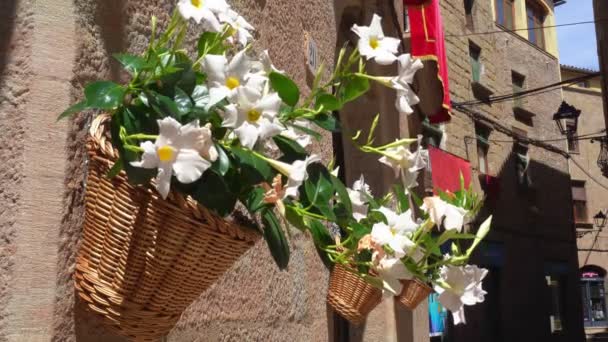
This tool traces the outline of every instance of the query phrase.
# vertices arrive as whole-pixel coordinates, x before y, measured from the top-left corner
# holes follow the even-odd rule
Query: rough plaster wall
[[[289,271],[281,272],[277,270],[267,250],[265,242],[261,241],[229,270],[226,275],[189,308],[169,337],[168,341],[230,341],[261,340],[278,341],[294,338],[303,341],[324,341],[329,339],[327,326],[329,319],[325,302],[325,296],[328,276],[308,238],[295,232],[291,242],[292,256]],[[126,49],[131,52],[140,52],[145,46],[149,32],[149,19],[153,13],[164,23],[174,1],[148,1],[144,6],[134,1],[76,1],[77,30],[79,39],[73,82],[73,99],[80,97],[82,86],[89,81],[102,78],[117,79],[121,77],[116,64],[108,59],[110,54]],[[335,36],[333,7],[329,2],[321,0],[308,2],[251,0],[230,2],[259,30],[259,49],[268,48],[276,65],[295,77],[300,86],[306,89],[306,69],[304,55],[304,30],[309,31],[318,45],[323,61],[331,64],[334,59]],[[72,120],[68,140],[68,167],[66,173],[65,211],[63,219],[58,274],[54,341],[123,341],[120,337],[110,335],[75,301],[71,276],[83,215],[83,183],[85,171],[83,144],[90,115],[84,114]],[[332,155],[330,136],[321,143],[312,147],[327,159]]]
[[[22,118],[24,108],[30,93],[29,85],[31,73],[29,59],[31,54],[30,43],[33,25],[31,1],[5,1],[0,4],[0,157],[2,163],[0,170],[0,325],[0,341],[7,341],[8,312],[7,308],[10,297],[10,283],[13,275],[15,244],[17,230],[16,223],[20,201],[20,189],[23,177],[23,160],[24,128]]]

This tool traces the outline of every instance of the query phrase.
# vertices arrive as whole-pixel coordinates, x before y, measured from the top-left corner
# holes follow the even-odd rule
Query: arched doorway
[[[606,297],[605,284],[606,270],[601,267],[594,265],[585,265],[580,270],[580,281],[582,297],[584,322],[585,327],[608,327],[608,317],[606,307]]]

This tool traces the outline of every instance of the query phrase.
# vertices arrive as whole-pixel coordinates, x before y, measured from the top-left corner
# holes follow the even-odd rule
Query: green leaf
[[[251,213],[255,213],[264,208],[268,206],[264,201],[264,197],[265,193],[262,187],[256,187],[255,188],[251,188],[251,190],[246,192],[246,195],[242,199],[242,201],[249,211]]]
[[[241,169],[241,174],[246,180],[248,184],[257,184],[264,181],[269,182],[274,175],[272,168],[266,161],[256,156],[250,151],[236,147],[230,149],[238,161]]]
[[[195,103],[195,107],[202,108],[207,108],[210,98],[209,94],[209,90],[206,86],[202,85],[197,85],[194,89],[192,93],[192,99]]]
[[[408,197],[405,193],[403,186],[399,184],[395,184],[393,188],[393,192],[396,196],[398,201],[398,213],[403,213],[410,209],[410,202]]]
[[[339,110],[343,107],[342,106],[339,100],[334,96],[330,94],[326,93],[322,93],[316,98],[315,107],[317,109],[318,109],[322,106],[323,106],[323,110],[330,112],[334,111]]]
[[[114,54],[113,56],[116,60],[120,62],[121,64],[129,73],[134,74],[148,67],[148,64],[144,58],[138,56],[127,54]]]
[[[126,91],[126,89],[122,86],[113,82],[107,81],[99,81],[87,85],[85,88],[85,95],[87,103],[87,107],[107,110],[115,108],[122,104]]]
[[[289,123],[289,122],[285,124],[296,129],[306,134],[310,135],[318,141],[322,139],[322,138],[321,134],[320,134],[314,130],[307,127],[302,126],[291,123]]]
[[[327,228],[319,221],[315,219],[310,220],[309,230],[310,230],[315,244],[318,248],[323,249],[327,248],[328,245],[333,245],[334,241],[329,232]]]
[[[72,115],[76,113],[78,113],[88,108],[89,108],[85,100],[82,101],[77,103],[71,106],[58,116],[57,121],[58,121]]]
[[[221,41],[223,41],[221,33],[208,32],[204,32],[199,38],[197,46],[198,50],[198,55],[199,57],[205,54],[222,55],[225,49],[225,48]]]
[[[300,160],[305,159],[307,155],[306,151],[300,144],[293,140],[283,136],[277,135],[273,137],[275,143],[284,155],[284,162],[291,163],[296,160]]]
[[[333,187],[338,195],[339,198],[341,203],[343,203],[346,208],[348,212],[352,214],[352,204],[347,190],[344,184],[336,177],[330,174],[330,176]]]
[[[367,226],[363,224],[355,222],[351,223],[351,225],[353,229],[352,234],[354,238],[354,239],[358,241],[360,239],[364,236],[371,233],[371,229]]]
[[[231,192],[223,177],[212,170],[207,170],[197,183],[197,187],[193,194],[193,198],[209,209],[214,210],[221,216],[225,216],[229,214],[233,211],[237,199],[236,195]]]
[[[175,87],[175,94],[174,101],[176,105],[178,111],[180,115],[180,117],[187,114],[192,110],[193,104],[190,98],[181,88],[177,87]]]
[[[352,75],[343,81],[342,87],[339,96],[340,101],[344,104],[354,100],[366,93],[370,87],[369,80],[365,78],[354,75]]]
[[[284,75],[280,73],[275,72],[271,72],[269,76],[270,82],[273,89],[277,92],[285,104],[292,106],[296,106],[299,100],[300,94],[299,89],[295,83],[291,79]]]
[[[264,233],[263,235],[268,245],[270,252],[278,267],[282,270],[288,266],[290,255],[289,245],[281,228],[278,219],[272,210],[264,210],[262,214],[262,218],[264,225]]]
[[[170,98],[164,95],[151,91],[148,94],[148,99],[153,110],[162,117],[166,117],[169,116],[178,119],[181,117],[181,113],[176,103]]]
[[[293,206],[289,205],[285,205],[285,216],[288,222],[296,228],[302,231],[304,231],[308,229],[303,217],[299,214]]]
[[[330,174],[321,163],[315,163],[308,166],[307,171],[309,176],[305,183],[305,191],[307,197],[313,205],[318,206],[328,205],[334,193],[333,186]]]
[[[114,164],[111,169],[110,169],[106,175],[106,177],[110,179],[113,178],[118,175],[123,168],[123,159],[121,158],[119,158]]]
[[[212,164],[211,168],[217,172],[219,174],[223,176],[227,173],[230,168],[230,160],[222,146],[216,143],[214,144],[218,154],[218,157],[216,161]]]
[[[333,115],[329,115],[324,113],[320,113],[310,120],[318,126],[328,131],[335,132],[340,132],[341,128],[341,126],[338,120]]]

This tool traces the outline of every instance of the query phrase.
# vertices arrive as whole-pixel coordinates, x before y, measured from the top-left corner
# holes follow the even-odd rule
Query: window
[[[571,134],[568,134],[567,138],[568,146],[568,151],[572,153],[580,153],[579,148],[579,143],[576,137],[576,132],[574,132],[575,126],[574,122],[566,122],[566,124],[568,131],[571,131],[575,133]]]
[[[562,320],[562,316],[564,311],[563,288],[565,281],[563,281],[563,277],[551,276],[546,276],[547,286],[549,291],[550,301],[549,310],[550,316],[549,316],[551,328],[552,333],[563,330],[562,326],[563,324]]]
[[[543,29],[545,16],[541,6],[533,3],[527,2],[526,5],[527,18],[528,28],[529,41],[539,47],[543,49],[545,48],[544,34]]]
[[[422,123],[422,132],[425,142],[427,146],[431,146],[439,148],[440,146],[443,135],[443,131],[441,129],[438,125],[431,124],[427,118],[425,118]]]
[[[605,281],[605,271],[599,267],[591,265],[586,265],[581,270],[581,275],[580,282],[582,298],[584,323],[585,327],[589,327],[608,326],[608,320],[606,308],[605,289],[604,283]]]
[[[508,29],[514,29],[514,0],[495,0],[496,22],[502,26]]]
[[[578,83],[577,86],[583,88],[590,88],[590,84],[589,80],[585,80],[583,81]]]
[[[583,181],[572,181],[572,189],[573,207],[574,217],[575,223],[589,223],[588,216],[587,201],[586,197],[585,182]]]
[[[473,43],[469,41],[469,46],[470,62],[472,70],[472,78],[473,82],[479,83],[483,72],[483,66],[481,62],[481,50],[478,46]]]
[[[464,4],[465,12],[466,15],[472,15],[472,11],[474,3],[474,0],[464,0]]]
[[[476,124],[475,129],[477,141],[478,170],[482,174],[489,174],[488,156],[489,144],[488,138],[490,133],[490,129],[486,126],[480,124]]]
[[[409,31],[410,33],[410,20],[409,18],[407,6],[406,6],[404,10],[404,32],[408,33]]]
[[[513,93],[517,93],[521,92],[525,90],[524,83],[525,85],[525,76],[522,75],[514,71],[512,71],[512,83]],[[523,100],[520,96],[514,99],[513,107],[517,107],[522,108],[523,106]]]

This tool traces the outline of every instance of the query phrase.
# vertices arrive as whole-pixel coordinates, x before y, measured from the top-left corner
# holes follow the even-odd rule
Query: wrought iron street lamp
[[[594,226],[601,231],[604,227],[605,226],[607,217],[605,213],[604,213],[600,210],[593,218],[594,222]]]
[[[578,118],[582,111],[578,109],[564,101],[563,101],[558,110],[553,116],[553,120],[556,121],[559,130],[562,135],[571,136],[576,134],[578,122]]]

